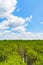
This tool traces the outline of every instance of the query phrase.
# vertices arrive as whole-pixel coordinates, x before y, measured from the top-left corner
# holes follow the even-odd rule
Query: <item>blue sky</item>
[[[0,39],[39,39],[43,39],[43,0],[4,0],[4,3],[3,0],[0,0]],[[3,4],[3,5],[2,6],[2,4]],[[4,37],[5,38],[3,38],[3,37]]]
[[[40,22],[43,22],[43,0],[39,1],[41,0],[20,0],[22,1],[18,0],[19,1],[18,6],[19,9],[20,7],[20,11],[18,12],[17,13],[15,9],[15,14],[14,12],[15,15],[23,17],[23,18],[28,17],[31,15],[32,15],[33,19],[32,17],[32,22],[30,23],[29,21],[29,24],[31,25],[27,26],[27,31],[30,30],[28,31],[35,32],[43,32],[43,28],[42,30],[43,26],[43,25],[40,25]]]

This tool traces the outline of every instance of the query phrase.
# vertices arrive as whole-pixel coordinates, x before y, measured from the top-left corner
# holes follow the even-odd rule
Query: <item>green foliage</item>
[[[43,40],[5,40],[1,41],[0,39],[0,65],[43,65]]]

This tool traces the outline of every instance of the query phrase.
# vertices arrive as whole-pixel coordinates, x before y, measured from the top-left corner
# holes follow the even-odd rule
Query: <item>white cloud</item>
[[[25,26],[24,26],[27,21],[31,21],[32,17],[32,16],[29,17],[24,19],[24,18],[16,16],[15,16],[12,14],[11,13],[15,10],[17,2],[17,0],[3,0],[5,1],[1,0],[0,1],[0,18],[6,18],[6,20],[3,20],[0,24],[0,30],[3,30],[11,28],[12,30],[14,27],[14,30],[21,31],[25,31],[26,27],[25,29]]]
[[[24,27],[28,25],[26,24],[27,20],[21,17],[16,16],[9,14],[7,16],[6,14],[6,19],[8,20],[5,20],[0,23],[0,29],[2,30],[10,28],[13,29],[14,27],[14,30],[21,31],[25,31],[26,28]],[[30,18],[30,17],[29,16],[29,18]]]
[[[3,20],[0,24],[0,39],[43,39],[43,33],[38,33],[26,32],[26,26],[27,26],[26,22],[28,21],[32,21],[32,16],[25,18],[25,19],[21,17],[15,16],[12,14],[11,14],[16,8],[17,0],[0,0],[0,18],[6,18],[6,20]],[[20,33],[15,33],[14,31],[16,31]],[[9,30],[10,27],[11,30]],[[18,9],[18,11],[19,11],[19,10]],[[13,30],[13,33],[12,31]]]
[[[0,0],[0,17],[5,17],[6,13],[10,13],[14,11],[16,7],[17,1],[18,0]]]
[[[15,16],[13,14],[11,14],[12,12],[15,11],[16,8],[17,0],[0,0],[0,18],[6,18],[6,20],[4,20],[0,23],[0,39],[43,39],[43,33],[32,33],[32,32],[26,32],[26,26],[29,25],[26,23],[27,21],[32,21],[32,16],[29,17],[26,17],[25,19],[21,17]],[[40,23],[43,24],[43,22]],[[15,31],[18,31],[15,33]],[[19,9],[17,11],[19,11]],[[11,28],[9,29],[9,28]],[[11,30],[10,30],[11,29]],[[18,33],[17,33],[18,32]]]
[[[21,32],[25,31],[25,27],[21,26],[14,28],[14,30]]]
[[[21,39],[25,39],[29,40],[36,39],[43,39],[43,33],[38,33],[26,32],[22,32],[20,36]]]
[[[28,17],[27,16],[26,21],[32,21],[32,16]]]
[[[24,40],[22,39],[27,40],[37,39],[35,40],[39,39],[43,39],[43,33],[38,33],[26,32],[17,33],[9,31],[10,30],[4,30],[4,32],[2,31],[0,31],[0,39],[17,39],[15,40],[20,39]]]

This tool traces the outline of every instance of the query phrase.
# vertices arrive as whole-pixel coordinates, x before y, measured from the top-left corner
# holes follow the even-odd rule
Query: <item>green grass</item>
[[[43,65],[43,40],[0,40],[0,65]],[[24,60],[23,61],[23,59],[24,59]]]

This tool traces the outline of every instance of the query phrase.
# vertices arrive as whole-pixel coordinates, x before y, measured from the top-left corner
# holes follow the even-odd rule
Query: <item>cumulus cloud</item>
[[[5,17],[7,13],[10,13],[14,11],[16,7],[17,1],[18,0],[0,0],[0,17]]]
[[[0,18],[6,18],[6,20],[4,20],[0,23],[0,30],[9,29],[10,27],[12,29],[14,28],[14,30],[22,31],[25,30],[25,26],[23,26],[27,21],[31,21],[32,18],[32,16],[29,17],[24,19],[24,18],[21,17],[15,16],[13,14],[11,14],[14,11],[15,11],[16,8],[17,0],[5,0],[3,1],[3,0],[0,0]],[[23,26],[23,27],[22,26]]]
[[[25,31],[26,28],[25,27],[26,24],[24,24],[28,21],[27,20],[21,17],[15,16],[11,14],[7,14],[9,15],[6,15],[6,19],[8,19],[3,21],[0,23],[0,30],[8,29],[9,28],[13,29],[14,27],[14,30],[19,31]],[[30,17],[29,16],[29,18],[30,18]]]
[[[14,28],[14,30],[21,32],[25,31],[25,27],[21,26]]]
[[[32,21],[32,16],[28,17],[24,19],[24,18],[13,15],[12,12],[15,11],[17,3],[18,3],[17,0],[0,0],[0,18],[6,18],[6,20],[4,20],[1,22],[0,23],[0,39],[42,39],[43,37],[43,33],[38,33],[26,32],[26,26],[27,26],[26,22],[29,21],[27,22]],[[14,32],[17,31],[16,33]],[[17,34],[17,32],[18,32],[18,33]]]
[[[35,39],[33,40],[37,39],[35,40],[39,39],[43,39],[43,33],[38,33],[26,32],[22,33],[24,32],[22,32],[18,34],[19,33],[12,32],[8,30],[3,31],[5,32],[1,31],[0,34],[0,39],[4,40],[2,39],[9,39],[7,40],[11,39],[14,40],[14,39],[18,40],[16,39],[20,40],[18,39],[27,40],[31,40]]]

